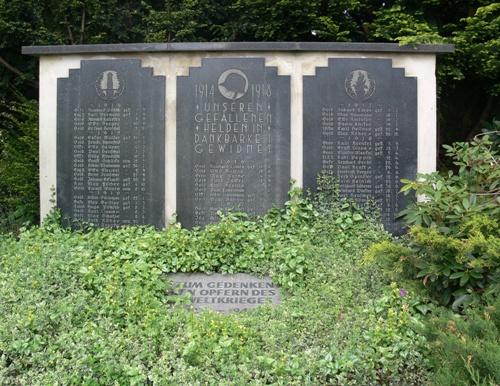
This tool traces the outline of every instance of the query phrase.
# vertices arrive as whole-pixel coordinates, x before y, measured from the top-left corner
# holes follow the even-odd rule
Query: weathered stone
[[[417,80],[412,77],[405,77],[404,69],[393,68],[390,59],[352,59],[330,58],[328,68],[316,68],[316,76],[305,76],[303,100],[304,112],[303,180],[305,187],[315,188],[317,174],[322,171],[329,173],[338,178],[342,194],[353,199],[360,204],[365,204],[369,198],[374,198],[381,209],[382,220],[387,230],[400,234],[403,226],[396,218],[399,211],[405,208],[408,197],[398,193],[401,186],[400,178],[414,179],[417,171]]]
[[[280,293],[278,287],[272,282],[270,278],[259,278],[246,274],[241,273],[235,274],[213,274],[193,273],[189,274],[179,273],[167,275],[168,279],[172,281],[174,289],[174,294],[181,295],[188,293],[191,295],[191,303],[193,308],[197,310],[205,309],[209,309],[225,313],[240,311],[254,308],[264,304],[270,304],[275,306],[281,303]]]
[[[265,66],[264,58],[216,58],[202,60],[201,68],[191,68],[188,76],[177,77],[177,210],[178,218],[184,227],[202,226],[218,220],[217,211],[233,210],[246,212],[252,215],[261,215],[275,204],[280,206],[286,201],[290,178],[290,80],[288,76],[278,76],[276,68]]]
[[[141,67],[141,61],[136,59],[114,60],[81,60],[81,69],[70,69],[69,78],[58,78],[57,107],[57,205],[68,223],[83,221],[104,227],[151,224],[157,227],[164,227],[165,109],[165,76],[153,76],[152,69]]]

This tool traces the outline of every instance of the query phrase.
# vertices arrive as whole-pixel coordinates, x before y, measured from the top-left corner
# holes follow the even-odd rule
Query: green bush
[[[413,190],[424,199],[411,205],[403,211],[404,218],[412,226],[407,237],[372,246],[366,255],[368,260],[377,261],[394,279],[403,277],[412,279],[420,278],[433,297],[445,305],[453,303],[453,307],[457,308],[480,298],[484,294],[497,296],[500,289],[500,233],[499,229],[500,201],[499,193],[500,173],[498,153],[494,143],[486,135],[475,139],[470,143],[459,143],[446,147],[448,155],[459,169],[456,174],[451,171],[444,175],[437,173],[419,176],[416,181],[407,181],[402,191],[406,192]]]
[[[500,240],[498,236],[499,222],[495,219],[483,216],[477,216],[470,219],[459,227],[460,232],[457,236],[444,234],[434,227],[427,228],[420,226],[413,226],[407,238],[402,240],[386,241],[372,246],[366,253],[365,258],[374,261],[384,267],[393,280],[410,279],[420,279],[432,297],[444,305],[451,304],[456,309],[473,301],[478,302],[484,294],[498,296],[500,288]]]
[[[500,165],[498,143],[493,142],[488,135],[480,135],[469,143],[456,143],[442,146],[446,149],[446,155],[459,170],[455,173],[451,170],[445,173],[418,174],[416,181],[404,180],[405,184],[401,190],[406,193],[413,190],[415,194],[422,197],[421,201],[411,204],[401,212],[406,222],[410,225],[421,225],[427,227],[436,226],[443,234],[456,234],[460,232],[460,226],[473,216],[482,215],[498,218],[500,214]]]
[[[500,331],[500,298],[490,306],[467,310],[465,315],[459,315],[446,310],[436,311],[427,325],[427,335],[433,355],[429,358],[435,370],[432,383],[441,386],[458,386],[477,385],[492,386],[500,384]]]
[[[36,101],[26,101],[14,103],[6,113],[2,114],[0,121],[4,126],[0,128],[0,230],[16,230],[22,225],[28,223],[34,224],[38,221],[39,205],[38,174],[38,105]]]
[[[365,262],[371,262],[378,266],[393,280],[403,281],[407,287],[415,290],[422,295],[413,305],[414,309],[429,316],[424,322],[430,347],[428,358],[433,369],[429,380],[436,385],[497,385],[500,381],[498,366],[500,359],[499,307],[500,281],[499,193],[500,173],[498,162],[498,142],[494,142],[485,134],[470,143],[459,143],[445,147],[449,156],[457,168],[457,172],[437,173],[419,176],[416,181],[407,181],[402,190],[406,192],[412,190],[423,199],[411,205],[403,213],[405,219],[411,226],[409,234],[400,239],[386,239],[371,246],[365,253]],[[451,306],[452,310],[433,306],[431,300],[437,300],[441,305]]]
[[[313,385],[322,384],[357,385],[394,384],[423,384],[427,375],[425,337],[417,332],[418,318],[410,307],[411,297],[388,285],[378,268],[361,264],[361,251],[387,236],[375,222],[351,206],[343,209],[344,202],[333,205],[335,209],[319,215],[311,200],[293,190],[291,199],[282,209],[273,209],[264,217],[252,220],[241,214],[225,214],[220,223],[190,231],[174,226],[162,231],[141,227],[73,231],[59,227],[57,215],[47,220],[43,226],[22,230],[18,236],[0,235],[0,384],[102,385],[241,384]],[[276,309],[266,305],[244,313],[222,315],[209,311],[194,313],[185,307],[188,297],[167,295],[170,287],[164,273],[192,270],[206,272],[249,272],[259,275],[269,275],[282,286],[283,303]]]

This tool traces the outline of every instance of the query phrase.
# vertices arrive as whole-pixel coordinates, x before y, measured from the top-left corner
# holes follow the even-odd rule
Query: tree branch
[[[9,63],[1,56],[0,57],[0,64],[7,68],[9,70],[14,73],[20,77],[24,80],[26,80],[26,75],[23,73],[18,69]],[[29,83],[31,83],[33,87],[38,88],[38,83],[29,80]]]
[[[66,24],[69,40],[71,45],[73,45],[75,44],[72,31],[71,26],[68,20],[67,15],[65,15],[64,18],[64,20]]]
[[[24,75],[21,71],[10,64],[2,57],[0,55],[0,63],[12,72],[19,76],[24,77]]]
[[[83,41],[85,29],[85,21],[86,15],[85,6],[82,10],[81,24],[80,33],[80,44],[83,44]]]

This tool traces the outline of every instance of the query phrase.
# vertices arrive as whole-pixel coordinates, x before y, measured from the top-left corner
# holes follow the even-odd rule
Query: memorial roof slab
[[[56,55],[79,54],[123,53],[162,52],[188,52],[192,51],[205,52],[224,52],[251,51],[260,52],[271,51],[294,52],[385,52],[390,53],[441,54],[454,52],[454,44],[429,44],[407,45],[403,46],[396,43],[328,42],[192,42],[190,43],[148,43],[114,44],[68,45],[33,46],[22,46],[22,53],[28,55]]]

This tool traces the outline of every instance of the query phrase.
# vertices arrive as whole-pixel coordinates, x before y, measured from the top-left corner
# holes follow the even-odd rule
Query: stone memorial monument
[[[201,226],[218,221],[217,212],[230,210],[243,211],[251,215],[261,215],[274,205],[281,205],[286,201],[290,180],[290,80],[288,76],[278,76],[276,67],[266,67],[264,58],[203,58],[201,68],[190,68],[189,77],[177,77],[177,217],[185,227]]]
[[[405,76],[404,69],[392,67],[391,59],[353,59],[335,58],[329,59],[327,68],[316,68],[316,76],[304,76],[304,144],[303,148],[304,176],[304,187],[315,187],[317,173],[322,172],[331,173],[339,182],[341,194],[351,198],[361,205],[373,198],[381,211],[382,221],[386,229],[394,233],[400,233],[403,227],[396,219],[398,214],[406,205],[409,196],[398,194],[401,187],[401,178],[414,179],[417,171],[417,78]]]
[[[56,202],[66,217],[105,226],[149,223],[161,228],[176,216],[185,227],[202,226],[217,220],[217,210],[242,210],[254,215],[262,214],[273,205],[283,205],[291,178],[300,187],[315,187],[316,174],[321,171],[330,172],[339,179],[342,193],[362,204],[373,197],[381,207],[383,222],[388,230],[399,234],[401,227],[394,217],[406,202],[399,193],[400,179],[436,170],[436,96],[435,63],[437,53],[453,52],[453,45],[400,46],[390,43],[248,42],[223,43],[174,43],[23,47],[23,53],[40,56],[40,201],[42,218],[51,210],[53,190],[57,191]]]
[[[154,225],[160,228],[164,226],[164,167],[165,161],[164,138],[165,79],[161,76],[152,76],[152,69],[142,68],[139,59],[82,60],[80,69],[70,69],[68,78],[59,78],[57,84],[57,204],[67,222],[83,221],[103,227],[115,227],[125,225]]]
[[[190,294],[191,306],[196,310],[209,309],[224,313],[228,313],[246,310],[267,304],[275,306],[281,303],[281,299],[279,288],[267,277],[263,278],[259,278],[246,274],[200,274],[202,273],[188,274],[179,273],[177,274],[169,274],[168,279],[173,283],[173,295],[181,295]]]

